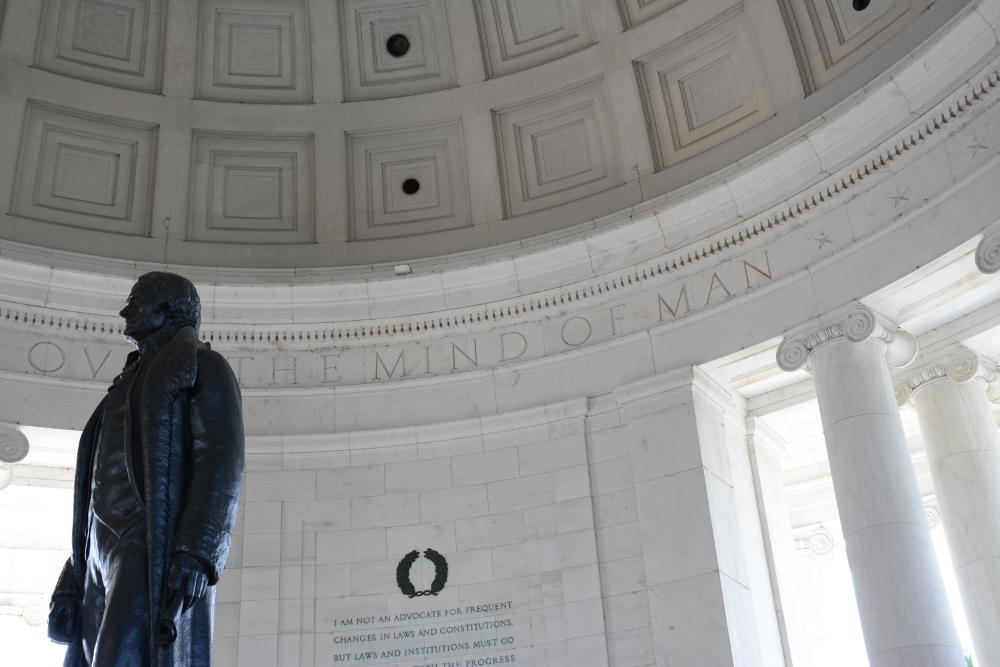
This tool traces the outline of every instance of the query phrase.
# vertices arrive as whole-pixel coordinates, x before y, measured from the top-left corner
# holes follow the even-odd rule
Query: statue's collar
[[[194,382],[196,370],[195,353],[200,343],[196,329],[189,327],[177,328],[162,329],[151,335],[140,344],[139,348],[129,353],[123,370],[115,379],[109,388],[109,392],[117,385],[131,377],[138,371],[140,365],[150,367],[157,358],[156,365],[168,369],[175,377],[176,385],[187,386]],[[163,351],[163,355],[158,354]]]
[[[178,329],[171,327],[165,327],[147,337],[139,346],[138,351],[141,358],[146,360],[150,359],[176,335]]]

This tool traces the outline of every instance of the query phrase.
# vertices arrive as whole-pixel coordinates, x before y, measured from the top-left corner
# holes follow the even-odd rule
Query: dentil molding
[[[857,343],[872,339],[884,343],[886,350],[886,360],[890,367],[898,368],[908,365],[917,354],[917,343],[915,338],[906,332],[885,323],[869,308],[858,303],[854,303],[831,313],[819,321],[787,334],[777,350],[777,364],[784,371],[793,371],[803,368],[809,369],[811,354],[822,345],[841,340]]]

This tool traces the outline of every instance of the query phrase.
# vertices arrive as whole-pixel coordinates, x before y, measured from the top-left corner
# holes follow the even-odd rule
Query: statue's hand
[[[168,581],[168,586],[182,594],[184,598],[183,610],[186,611],[206,593],[208,582],[208,576],[202,564],[195,558],[185,553],[180,552],[173,555]]]
[[[48,633],[51,640],[61,644],[70,644],[79,637],[79,600],[74,597],[59,597],[52,600],[48,620]]]

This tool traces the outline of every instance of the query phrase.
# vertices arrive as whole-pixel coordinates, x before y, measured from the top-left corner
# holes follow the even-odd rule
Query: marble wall
[[[474,419],[412,427],[322,435],[251,438],[248,444],[248,474],[238,537],[220,586],[216,654],[220,665],[438,664],[641,665],[710,659],[712,664],[770,665],[782,659],[739,401],[698,371],[683,369],[604,394]]]

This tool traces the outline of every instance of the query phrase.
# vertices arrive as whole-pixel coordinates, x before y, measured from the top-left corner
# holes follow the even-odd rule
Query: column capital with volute
[[[924,357],[894,377],[894,387],[898,403],[901,407],[910,400],[915,392],[933,382],[948,381],[964,383],[976,380],[981,381],[985,384],[989,398],[995,403],[1000,397],[1000,385],[996,371],[996,364],[982,357],[972,349],[960,344],[942,350],[936,354]]]
[[[7,463],[17,463],[26,457],[29,451],[29,443],[28,439],[16,425],[0,423],[0,462]]]
[[[10,465],[24,459],[29,449],[29,442],[26,436],[14,425],[0,423],[0,491],[10,485],[13,479],[13,471]]]
[[[979,271],[986,274],[992,274],[1000,270],[1000,222],[995,222],[983,231],[983,237],[980,241],[976,249],[975,258],[976,265]]]
[[[858,343],[870,340],[877,340],[885,345],[887,362],[890,367],[896,368],[907,366],[917,354],[917,342],[913,336],[893,325],[869,308],[856,301],[816,319],[787,333],[778,348],[776,356],[778,366],[785,371],[793,371],[803,368],[810,370],[810,358],[813,352],[823,345],[838,341],[846,341]]]

